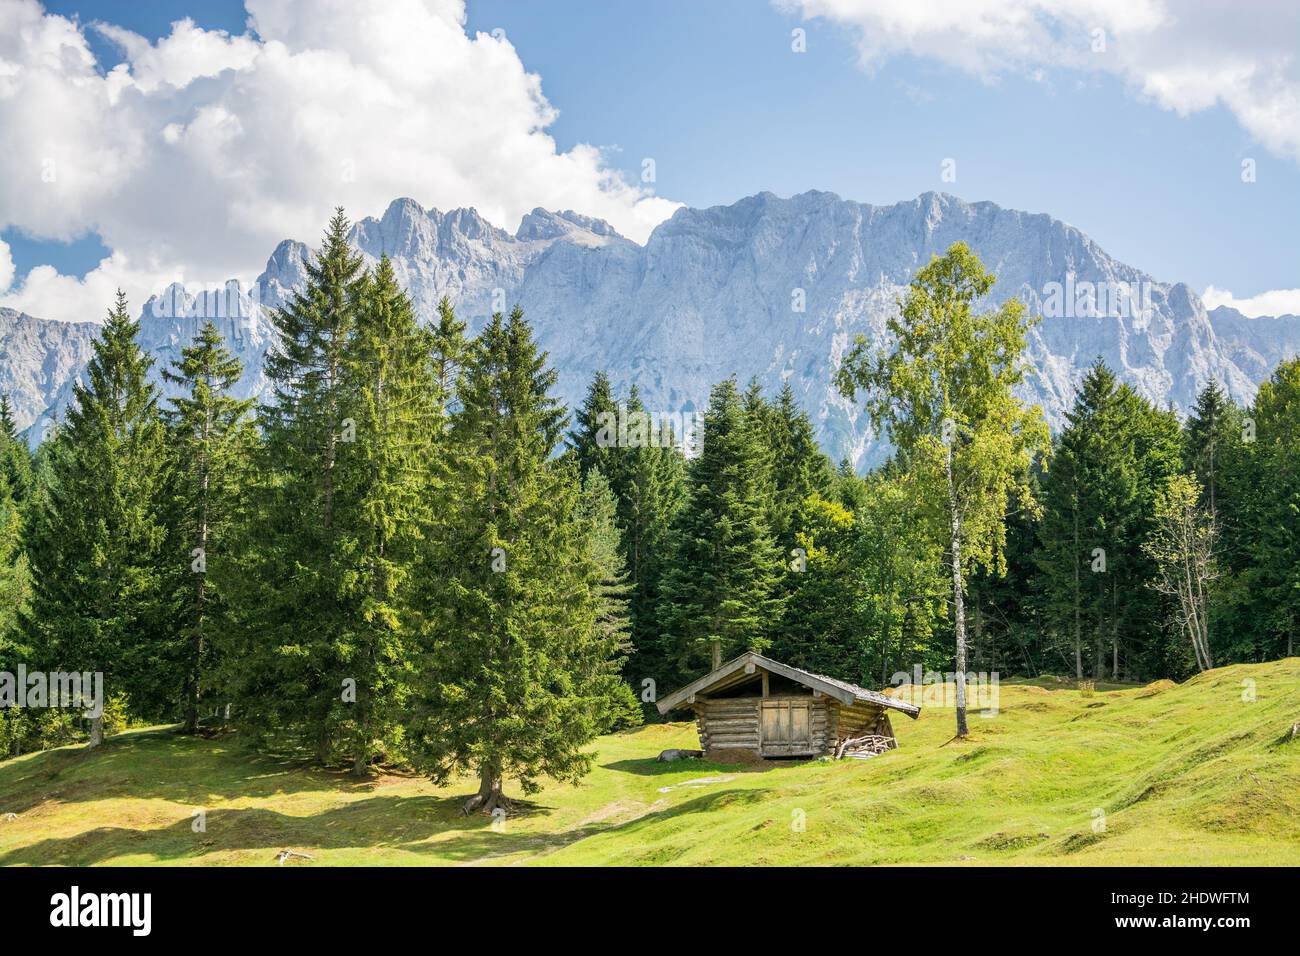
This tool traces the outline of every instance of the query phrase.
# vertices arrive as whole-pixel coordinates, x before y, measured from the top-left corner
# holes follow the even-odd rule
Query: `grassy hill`
[[[1048,680],[1002,685],[999,715],[973,719],[970,740],[952,741],[952,711],[929,709],[917,722],[895,719],[901,749],[873,759],[737,767],[696,761],[662,765],[653,759],[662,748],[696,745],[692,724],[659,725],[598,740],[596,770],[578,787],[551,785],[535,798],[532,809],[495,829],[487,817],[464,818],[458,805],[473,783],[439,789],[418,778],[389,774],[364,782],[252,753],[230,739],[188,739],[163,728],[123,733],[92,754],[71,747],[0,763],[0,864],[271,864],[278,849],[293,848],[315,857],[292,865],[399,864],[1168,864],[1300,864],[1300,740],[1289,735],[1300,716],[1300,658],[1223,668],[1188,681],[1084,692]],[[195,832],[193,812],[206,812],[206,832]]]

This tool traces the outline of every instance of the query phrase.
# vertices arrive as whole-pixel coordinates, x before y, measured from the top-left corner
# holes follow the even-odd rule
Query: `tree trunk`
[[[185,693],[186,705],[184,720],[181,733],[188,734],[194,734],[198,732],[199,714],[199,689],[196,681],[190,681]]]
[[[952,450],[950,444],[947,453],[947,474],[949,501],[951,564],[953,587],[954,623],[956,646],[956,737],[966,737],[968,733],[966,718],[966,686],[965,681],[966,659],[966,633],[965,626],[964,587],[961,560],[961,536],[960,517],[952,469]]]
[[[496,809],[501,809],[508,813],[513,805],[502,793],[503,779],[499,767],[485,765],[480,768],[480,786],[477,794],[467,800],[462,811],[467,815],[474,812],[492,813]]]
[[[103,720],[102,715],[91,718],[89,741],[86,748],[88,750],[98,747],[102,743],[103,737]]]
[[[1112,640],[1112,669],[1111,680],[1118,683],[1120,679],[1119,660],[1119,626],[1118,603],[1118,589],[1113,579],[1111,584],[1112,602],[1111,628]]]
[[[1076,500],[1074,508],[1074,637],[1076,676],[1076,681],[1082,681],[1081,605],[1081,593],[1080,570],[1081,555],[1079,544],[1079,531],[1078,506]]]

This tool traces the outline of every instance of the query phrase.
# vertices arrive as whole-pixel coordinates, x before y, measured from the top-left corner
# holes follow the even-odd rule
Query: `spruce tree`
[[[1230,660],[1249,659],[1251,652],[1250,626],[1243,613],[1241,588],[1247,560],[1241,531],[1243,479],[1249,478],[1241,472],[1243,413],[1217,382],[1208,382],[1198,395],[1196,403],[1183,427],[1183,469],[1197,480],[1202,492],[1201,508],[1206,509],[1214,526],[1219,576],[1209,588],[1207,630],[1211,649],[1215,659]]]
[[[235,399],[230,393],[242,375],[241,362],[229,352],[217,327],[209,320],[164,377],[184,390],[166,413],[175,497],[170,517],[179,559],[187,564],[180,586],[180,635],[183,641],[181,664],[183,671],[183,732],[192,733],[198,729],[199,709],[213,671],[218,639],[229,627],[223,584],[239,555],[232,552],[230,530],[240,508],[249,457],[256,438],[250,415],[255,402]]]
[[[662,426],[652,442],[648,428],[632,428],[628,422],[645,422],[649,417],[634,385],[626,402],[620,405],[613,394],[607,376],[598,372],[591,383],[568,440],[569,450],[584,476],[594,469],[602,471],[615,497],[621,552],[630,587],[631,651],[624,664],[624,673],[635,685],[661,671],[658,634],[659,581],[667,561],[669,527],[681,503],[685,464],[682,453],[676,446],[678,436]]]
[[[413,608],[419,562],[432,526],[440,476],[434,468],[435,450],[443,425],[438,379],[431,367],[432,335],[419,327],[411,301],[399,287],[387,256],[359,292],[354,330],[343,366],[356,434],[340,460],[338,520],[343,570],[339,599],[343,617],[339,663],[357,684],[347,729],[354,773],[359,775],[397,739],[417,649],[418,617]]]
[[[506,319],[496,313],[472,346],[460,379],[459,406],[452,419],[447,499],[457,505],[445,514],[426,574],[427,639],[416,683],[419,695],[408,737],[413,763],[438,783],[468,769],[479,776],[479,792],[465,803],[466,812],[511,808],[501,789],[506,778],[517,778],[526,794],[537,792],[539,776],[574,782],[590,770],[591,756],[584,748],[608,718],[616,676],[617,639],[597,626],[599,569],[592,559],[587,523],[580,518],[577,470],[552,459],[564,425],[565,412],[550,395],[556,376],[537,346],[520,309]]]
[[[1259,390],[1250,415],[1253,432],[1248,432],[1255,478],[1252,499],[1243,535],[1250,553],[1252,565],[1248,579],[1250,617],[1256,621],[1255,654],[1260,661],[1293,656],[1297,651],[1295,634],[1300,627],[1300,358],[1281,363]]]
[[[823,454],[816,440],[812,423],[807,413],[799,406],[789,383],[785,383],[774,402],[769,407],[766,436],[768,445],[774,498],[772,509],[773,534],[782,549],[788,549],[797,530],[796,519],[809,496],[816,494],[824,497],[829,491],[833,476],[830,460]]]
[[[22,513],[5,473],[0,470],[0,670],[12,671],[16,661],[9,659],[10,653],[5,650],[15,648],[18,636],[14,633],[19,609],[26,605],[28,584],[27,563],[22,546]]]
[[[147,377],[151,361],[137,344],[138,325],[128,315],[126,297],[120,292],[95,345],[83,382],[78,382],[65,420],[50,448],[48,486],[34,504],[26,537],[32,572],[32,598],[21,618],[26,640],[46,670],[102,672],[106,694],[127,693],[136,714],[158,718],[179,697],[171,598],[166,583],[181,556],[165,552],[167,537],[162,511],[167,482],[164,432],[155,391]],[[102,717],[94,717],[91,726],[91,747],[101,741]]]
[[[28,451],[18,434],[7,395],[0,392],[0,649],[16,647],[17,638],[14,632],[19,608],[26,604],[28,582],[27,561],[22,545],[23,509],[32,480],[32,465]],[[5,665],[17,662],[7,660],[8,654],[0,650],[0,670],[13,670]]]
[[[456,384],[467,351],[466,323],[458,319],[449,298],[443,295],[438,304],[438,323],[432,330],[432,369],[439,398],[440,410],[444,415],[453,411]]]
[[[7,393],[0,393],[0,471],[6,478],[10,493],[18,504],[25,502],[32,480],[32,463],[30,454],[26,445],[19,434]]]
[[[607,478],[615,473],[618,467],[614,461],[626,450],[617,446],[619,409],[613,395],[608,377],[603,371],[596,371],[583,402],[574,415],[574,426],[568,440],[569,448],[574,455],[583,481],[592,470],[599,470]]]
[[[611,665],[621,670],[632,650],[630,599],[632,588],[625,570],[620,533],[617,520],[617,501],[603,473],[594,468],[583,479],[579,515],[587,525],[590,558],[598,573],[595,583],[597,641],[617,648],[617,656]],[[641,711],[629,685],[621,680],[611,694],[611,712],[602,730],[627,728],[641,723]]]
[[[665,661],[673,670],[660,680],[697,676],[718,658],[725,660],[745,650],[762,651],[770,644],[781,607],[776,585],[783,570],[781,556],[770,534],[761,482],[753,465],[763,457],[762,438],[745,412],[733,378],[714,386],[705,418],[701,453],[690,465],[686,500],[673,527],[673,557],[661,583],[661,629]]]
[[[1146,585],[1157,571],[1143,545],[1152,528],[1154,493],[1178,468],[1177,420],[1154,408],[1098,361],[1085,375],[1065,427],[1054,441],[1054,452],[1041,484],[1044,506],[1034,558],[1037,605],[1045,628],[1058,638],[1057,642],[1076,678],[1118,679],[1124,666],[1131,676],[1162,672],[1161,660],[1174,646],[1164,639],[1162,603]]]
[[[1035,553],[1037,571],[1035,582],[1043,624],[1057,637],[1056,643],[1076,680],[1083,679],[1084,643],[1084,576],[1089,570],[1085,561],[1087,529],[1084,513],[1085,481],[1079,459],[1080,429],[1074,419],[1079,413],[1078,407],[1068,415],[1066,429],[1054,439],[1050,466],[1042,481],[1043,517],[1038,526],[1038,544]]]
[[[252,498],[258,505],[244,531],[247,553],[239,603],[245,611],[240,628],[244,665],[232,675],[240,723],[257,737],[309,748],[323,764],[337,758],[347,733],[351,699],[357,692],[356,677],[344,661],[349,654],[348,613],[341,602],[346,565],[344,528],[338,519],[340,459],[356,441],[353,381],[347,374],[347,349],[354,330],[363,278],[362,260],[348,245],[348,223],[340,209],[329,223],[321,250],[307,266],[307,285],[271,317],[279,337],[267,354],[265,369],[273,389],[271,401],[259,410],[263,435]]]

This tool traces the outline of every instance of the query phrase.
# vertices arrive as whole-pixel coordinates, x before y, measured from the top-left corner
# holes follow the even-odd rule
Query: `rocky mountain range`
[[[1051,426],[1060,426],[1083,372],[1098,356],[1146,397],[1185,412],[1207,380],[1218,380],[1237,401],[1246,403],[1277,363],[1300,352],[1300,316],[1248,318],[1227,307],[1207,312],[1197,294],[1182,283],[1165,283],[1109,256],[1079,230],[1052,218],[931,192],[887,207],[857,203],[820,191],[785,199],[766,193],[709,209],[682,208],[655,229],[644,247],[616,233],[607,223],[570,212],[532,211],[512,235],[468,209],[426,210],[411,199],[396,199],[381,216],[355,222],[350,239],[370,264],[387,253],[422,317],[430,317],[445,293],[475,331],[492,311],[521,304],[558,371],[560,396],[572,406],[579,402],[594,372],[603,368],[620,391],[635,383],[653,414],[701,411],[713,383],[727,376],[755,377],[771,391],[787,380],[812,416],[826,450],[863,466],[878,461],[882,450],[862,411],[837,394],[832,374],[858,333],[882,343],[887,319],[916,269],[957,240],[966,241],[998,278],[989,306],[1018,295],[1041,320],[1030,332],[1025,397],[1041,404]],[[174,286],[146,302],[141,315],[142,344],[159,360],[154,373],[175,359],[206,318],[214,318],[245,366],[240,395],[265,394],[261,360],[274,335],[268,316],[304,278],[308,246],[286,239],[251,288],[233,282],[203,292]],[[0,309],[0,383],[35,443],[59,420],[89,353],[98,323],[50,321]]]

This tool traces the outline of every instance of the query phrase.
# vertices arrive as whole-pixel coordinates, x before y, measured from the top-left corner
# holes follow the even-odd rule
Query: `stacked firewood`
[[[858,737],[841,739],[837,744],[835,752],[835,759],[841,759],[847,754],[879,754],[895,746],[894,738],[875,734],[869,734]]]

